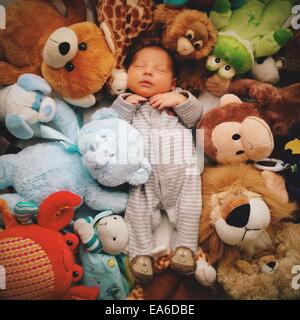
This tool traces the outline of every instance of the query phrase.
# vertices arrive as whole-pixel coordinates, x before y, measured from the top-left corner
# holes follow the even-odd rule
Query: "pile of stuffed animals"
[[[300,264],[300,226],[299,222],[300,186],[300,89],[299,31],[293,29],[293,8],[297,0],[211,0],[207,1],[185,0],[58,0],[17,0],[6,6],[6,29],[0,30],[0,265],[6,269],[6,290],[0,290],[0,299],[88,299],[93,300],[156,299],[300,299],[300,291],[292,284],[294,280],[293,268]],[[199,249],[195,256],[196,268],[193,276],[179,276],[170,267],[172,229],[166,216],[162,216],[162,223],[156,231],[153,255],[155,275],[151,284],[136,284],[129,268],[128,251],[128,230],[124,215],[131,186],[145,184],[151,173],[151,164],[145,156],[142,134],[102,104],[104,98],[110,101],[127,89],[126,58],[140,46],[161,45],[174,54],[178,71],[177,85],[195,94],[206,110],[195,129],[198,146],[205,154],[205,168],[202,177],[203,206],[199,227]],[[88,122],[84,115],[92,109],[93,114]]]

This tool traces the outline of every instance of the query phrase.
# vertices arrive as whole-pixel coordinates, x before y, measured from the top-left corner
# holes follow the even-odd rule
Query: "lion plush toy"
[[[296,209],[295,203],[288,202],[288,197],[283,178],[272,172],[261,172],[249,165],[241,164],[237,164],[205,169],[203,177],[203,208],[199,231],[199,243],[203,249],[207,253],[208,261],[216,267],[218,275],[218,282],[231,297],[238,299],[266,299],[295,298],[300,296],[290,285],[293,277],[292,270],[293,265],[300,263],[300,226],[290,223],[283,223],[285,219],[292,218],[292,214]]]

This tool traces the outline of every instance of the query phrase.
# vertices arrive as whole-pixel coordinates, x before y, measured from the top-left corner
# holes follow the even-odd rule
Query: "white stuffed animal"
[[[56,102],[48,96],[51,92],[51,88],[47,82],[42,78],[33,74],[23,74],[18,79],[17,83],[0,89],[0,119],[5,121],[7,129],[15,136],[21,139],[30,139],[34,134],[34,126],[40,123],[46,123],[52,121],[56,112]]]

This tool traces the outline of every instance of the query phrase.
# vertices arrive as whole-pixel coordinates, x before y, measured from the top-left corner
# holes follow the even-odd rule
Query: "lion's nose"
[[[246,226],[249,220],[250,212],[250,206],[247,202],[247,204],[244,204],[237,207],[232,210],[226,219],[227,224],[228,224],[231,226],[237,227],[241,228]]]
[[[65,55],[69,53],[67,52],[69,52],[71,47],[69,43],[67,42],[62,42],[64,43],[60,43],[59,46],[59,51],[61,55]]]

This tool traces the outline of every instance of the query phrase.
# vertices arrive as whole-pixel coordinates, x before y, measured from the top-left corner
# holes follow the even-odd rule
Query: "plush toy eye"
[[[236,155],[240,155],[245,153],[245,151],[241,150],[240,150],[236,152]]]
[[[203,46],[203,42],[204,41],[201,40],[197,41],[193,44],[195,49],[198,50]],[[218,57],[217,59],[219,59]]]
[[[69,248],[70,249],[73,251],[76,249],[79,243],[79,241],[76,235],[71,233],[68,233],[64,235],[65,242]]]
[[[72,280],[74,283],[79,282],[83,275],[83,271],[84,272],[82,267],[78,265],[74,264],[72,267],[72,276],[73,280]]]
[[[117,217],[114,217],[114,220],[117,220]]]
[[[113,237],[113,241],[116,241],[116,237]]]
[[[95,143],[91,144],[90,144],[88,148],[90,150],[88,151],[95,152],[96,152],[98,148],[98,145]]]
[[[73,63],[69,61],[69,63],[68,61],[65,65],[65,69],[69,72],[73,71],[74,69],[75,68]]]
[[[87,50],[87,44],[84,42],[83,42],[79,44],[78,47],[79,50],[83,51]]]
[[[218,74],[221,78],[228,79],[229,79],[233,78],[235,74],[235,70],[229,65],[224,65],[223,67],[219,69]]]
[[[218,57],[211,55],[213,56],[209,56],[206,63],[206,67],[211,71],[215,71],[219,69],[224,66],[225,62],[221,59]]]
[[[238,134],[234,134],[232,137],[233,140],[238,140],[242,137]]]
[[[194,36],[194,31],[192,30],[188,30],[186,34],[186,38],[190,40],[193,40]]]

